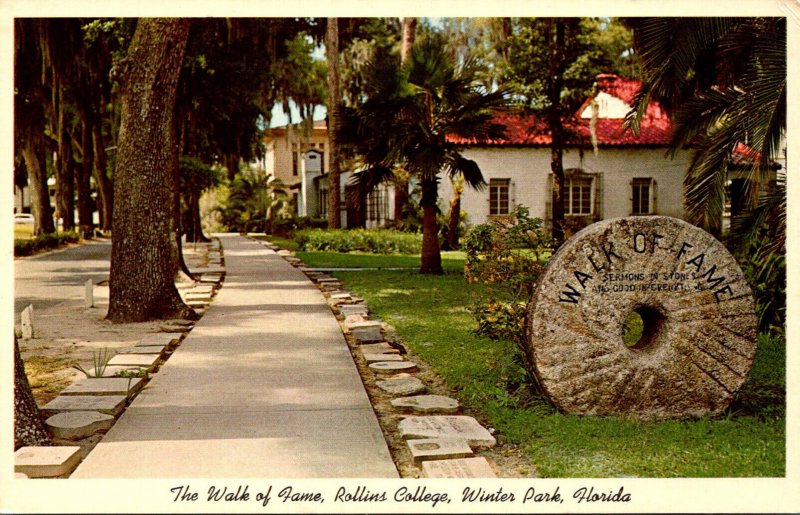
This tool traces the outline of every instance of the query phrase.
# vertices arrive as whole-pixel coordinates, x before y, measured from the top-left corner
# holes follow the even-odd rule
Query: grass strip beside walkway
[[[443,253],[446,274],[442,276],[422,276],[410,270],[340,271],[335,273],[351,291],[363,297],[376,315],[395,327],[404,344],[433,367],[467,407],[479,414],[509,441],[523,448],[540,474],[545,477],[776,477],[785,475],[785,343],[762,335],[756,362],[745,386],[728,412],[721,418],[680,421],[644,422],[614,418],[565,416],[552,409],[544,399],[531,394],[526,387],[521,356],[512,342],[494,341],[471,334],[476,325],[468,309],[481,286],[467,284],[462,275],[463,253]],[[297,253],[309,266],[390,268],[418,262],[419,256],[386,256],[316,252]]]

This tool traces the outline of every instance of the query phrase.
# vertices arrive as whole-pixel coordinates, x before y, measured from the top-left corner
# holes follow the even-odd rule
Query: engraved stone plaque
[[[718,240],[701,229],[675,218],[655,216],[608,219],[587,227],[568,240],[552,258],[539,281],[528,309],[528,358],[545,391],[561,411],[574,414],[631,416],[644,419],[673,418],[721,413],[743,383],[756,354],[756,321],[751,290],[734,258]],[[641,336],[632,342],[624,340],[626,320],[633,315],[641,318]]]
[[[416,416],[404,418],[398,425],[398,429],[401,435],[406,438],[461,438],[467,441],[469,445],[487,447],[493,447],[496,443],[495,438],[481,425],[474,418],[467,416]]]

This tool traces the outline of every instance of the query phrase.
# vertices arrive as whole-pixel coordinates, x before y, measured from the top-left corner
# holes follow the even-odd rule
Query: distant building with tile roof
[[[635,135],[624,127],[625,119],[640,85],[638,81],[621,78],[610,74],[602,74],[597,77],[597,94],[585,101],[575,114],[563,120],[567,135],[563,163],[565,174],[565,218],[572,231],[602,219],[634,215],[658,214],[683,218],[683,181],[689,162],[689,152],[680,149],[671,156],[666,155],[673,130],[669,117],[657,103],[651,101],[641,122],[639,133]],[[478,164],[489,187],[483,192],[466,189],[462,196],[462,209],[467,212],[469,224],[482,223],[492,217],[509,213],[517,204],[528,207],[532,215],[550,222],[553,180],[550,165],[551,134],[545,119],[531,113],[511,112],[498,115],[494,121],[507,127],[503,139],[485,140],[450,138],[452,142],[464,146],[463,155]],[[452,187],[443,180],[441,193],[445,203],[452,196]]]
[[[595,93],[572,115],[564,119],[567,141],[563,157],[565,176],[565,216],[569,233],[599,220],[624,216],[656,214],[684,218],[683,181],[689,165],[690,152],[684,148],[669,152],[673,124],[656,101],[648,104],[637,134],[625,129],[625,118],[631,109],[641,82],[601,73],[597,78]],[[510,213],[516,205],[525,205],[533,216],[551,222],[553,181],[550,165],[551,134],[545,119],[535,114],[511,111],[498,114],[494,121],[506,127],[504,138],[480,140],[450,136],[449,141],[462,147],[462,154],[477,163],[489,187],[481,191],[465,188],[461,198],[461,209],[466,212],[468,225],[483,223],[494,217]],[[298,215],[327,218],[328,137],[325,122],[316,122],[311,133],[304,135],[297,128],[277,127],[267,140],[266,171],[295,189]],[[342,208],[342,226],[382,226],[392,219],[393,188],[382,186],[357,205],[353,204],[353,196],[346,194],[351,173],[345,170],[341,176]],[[730,174],[728,183],[734,207],[744,188],[744,178]],[[449,180],[443,179],[440,186],[440,202],[444,211],[449,204],[453,190]],[[753,159],[751,150],[741,144],[735,153],[741,159]],[[319,160],[319,165],[309,162],[310,157]]]

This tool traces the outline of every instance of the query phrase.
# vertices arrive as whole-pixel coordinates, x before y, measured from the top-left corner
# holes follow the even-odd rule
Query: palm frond
[[[728,242],[731,248],[740,249],[744,248],[747,244],[755,239],[767,228],[767,232],[770,236],[769,251],[781,253],[785,252],[786,202],[786,194],[785,185],[778,183],[772,191],[762,197],[758,205],[753,209],[744,211],[732,219],[730,234]]]
[[[448,174],[451,179],[459,176],[463,177],[464,181],[471,187],[479,191],[483,191],[487,185],[480,169],[475,161],[466,158],[455,152],[448,155],[446,162],[446,169]]]

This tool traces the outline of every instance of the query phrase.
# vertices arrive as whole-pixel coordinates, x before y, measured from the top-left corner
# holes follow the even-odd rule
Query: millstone
[[[752,293],[736,261],[717,239],[696,227],[675,218],[652,216],[622,218],[598,222],[577,233],[558,250],[541,276],[528,311],[528,357],[546,393],[561,411],[575,414],[632,416],[646,419],[700,416],[722,412],[742,385],[755,357],[756,323]],[[642,320],[642,336],[630,346],[624,344],[625,322],[635,313]]]

